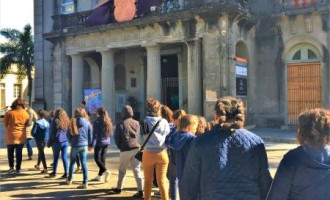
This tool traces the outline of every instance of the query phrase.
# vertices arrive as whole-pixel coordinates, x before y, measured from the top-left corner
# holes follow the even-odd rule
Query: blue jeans
[[[78,154],[79,156],[83,172],[83,184],[87,184],[88,182],[88,174],[87,161],[87,157],[88,147],[86,146],[83,146],[79,147],[72,147],[71,150],[70,157],[70,161],[69,172],[68,181],[72,181],[72,176],[74,171],[74,167],[76,162],[76,158]]]
[[[33,152],[32,148],[33,144],[33,138],[27,138],[26,147],[27,147],[28,157],[32,157],[33,156]]]
[[[68,141],[64,141],[66,142],[57,143],[53,143],[53,147],[52,145],[53,150],[53,154],[54,158],[53,163],[53,172],[55,175],[57,171],[59,156],[61,152],[62,163],[63,161],[64,173],[67,174],[68,174],[68,160],[67,156],[68,148]]]
[[[22,156],[22,149],[23,151],[24,144],[9,144],[11,145],[7,145],[7,153],[9,166],[12,170],[14,167],[14,152],[16,149],[16,170],[21,170]]]

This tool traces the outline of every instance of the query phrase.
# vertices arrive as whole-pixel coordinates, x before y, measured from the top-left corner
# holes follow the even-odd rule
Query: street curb
[[[263,138],[261,135],[262,140],[265,142],[270,142],[281,143],[296,144],[297,144],[296,139],[290,138],[277,138],[264,136]]]

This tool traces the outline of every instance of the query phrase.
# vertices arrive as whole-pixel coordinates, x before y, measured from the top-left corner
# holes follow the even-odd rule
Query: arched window
[[[299,44],[295,46],[294,46],[289,53],[289,57],[288,58],[289,62],[297,62],[312,61],[316,61],[320,60],[320,55],[318,50],[313,46],[309,44]]]
[[[116,65],[115,70],[115,89],[116,91],[121,90],[126,90],[126,71],[124,66],[119,64],[120,65]]]

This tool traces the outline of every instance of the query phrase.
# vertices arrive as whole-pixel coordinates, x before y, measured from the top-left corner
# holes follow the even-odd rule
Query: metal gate
[[[168,78],[162,78],[161,85],[162,89],[161,96],[161,102],[165,105],[169,106],[170,107],[171,102],[170,104],[171,95],[174,95],[172,94],[171,93],[171,89],[174,88],[178,88],[178,81],[179,81],[177,77],[170,77]]]
[[[288,110],[288,125],[298,125],[298,116],[303,110],[308,109],[320,107],[322,106],[321,100],[322,92],[322,84],[321,67],[320,62],[312,62],[308,63],[298,63],[288,64]]]

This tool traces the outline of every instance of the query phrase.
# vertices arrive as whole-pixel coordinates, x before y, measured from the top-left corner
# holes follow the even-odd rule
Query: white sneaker
[[[102,182],[102,176],[97,175],[96,177],[91,180],[92,181],[98,181]]]
[[[72,185],[72,181],[67,180],[67,182],[66,180],[67,185]]]
[[[110,174],[111,173],[107,170],[106,170],[103,175],[104,175],[104,181],[107,182]]]

